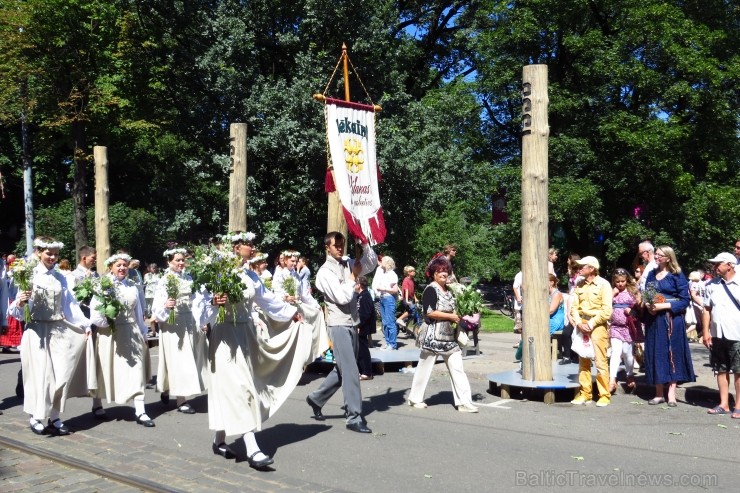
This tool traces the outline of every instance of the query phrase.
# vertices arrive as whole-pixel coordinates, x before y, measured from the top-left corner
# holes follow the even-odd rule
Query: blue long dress
[[[662,294],[671,305],[671,309],[662,311],[655,315],[645,314],[645,333],[644,362],[646,378],[646,383],[654,385],[675,382],[692,382],[696,380],[685,330],[684,314],[690,303],[690,298],[687,280],[682,272],[675,274],[669,273],[661,280],[656,280],[657,268],[648,272],[646,286],[654,285],[658,293]]]

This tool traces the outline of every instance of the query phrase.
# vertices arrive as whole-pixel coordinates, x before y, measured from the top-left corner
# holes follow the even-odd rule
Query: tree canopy
[[[519,267],[521,183],[521,70],[525,64],[546,63],[549,71],[550,177],[550,235],[563,230],[562,249],[601,256],[613,265],[632,262],[637,243],[646,238],[675,246],[684,265],[695,267],[740,237],[740,138],[740,11],[730,0],[432,0],[428,1],[226,0],[6,0],[0,7],[0,170],[6,183],[0,225],[4,249],[15,247],[23,222],[19,113],[28,112],[37,202],[43,210],[69,211],[68,220],[42,222],[36,232],[83,241],[80,231],[93,198],[92,145],[109,147],[111,202],[141,213],[114,217],[137,218],[153,228],[145,243],[124,235],[115,238],[143,259],[156,260],[166,241],[198,241],[225,230],[228,216],[229,123],[248,123],[248,223],[268,252],[291,246],[319,261],[326,221],[324,117],[310,94],[324,90],[345,41],[356,72],[351,78],[353,100],[383,105],[377,124],[381,198],[389,231],[382,249],[401,263],[423,264],[446,243],[460,243],[458,275],[510,279]],[[505,195],[508,223],[491,224],[492,199]],[[334,97],[344,93],[341,77],[327,88]]]

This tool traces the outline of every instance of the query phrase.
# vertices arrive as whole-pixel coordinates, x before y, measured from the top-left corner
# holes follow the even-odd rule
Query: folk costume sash
[[[331,168],[327,171],[325,188],[327,192],[337,191],[350,232],[359,239],[372,245],[383,242],[386,234],[382,208],[380,203],[378,187],[379,170],[376,159],[375,128],[375,110],[373,106],[325,98],[325,113],[330,164],[335,172],[333,180],[330,172]]]

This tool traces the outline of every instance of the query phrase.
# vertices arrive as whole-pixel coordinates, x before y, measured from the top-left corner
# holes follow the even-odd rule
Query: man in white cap
[[[575,262],[580,268],[579,275],[582,276],[574,288],[574,299],[571,309],[571,316],[576,324],[575,329],[590,337],[593,345],[597,374],[596,378],[599,397],[596,405],[601,408],[610,404],[611,393],[609,387],[609,372],[608,361],[606,353],[609,342],[609,333],[607,325],[612,313],[612,287],[607,280],[599,276],[599,262],[594,256],[587,256]],[[579,357],[579,374],[580,392],[571,403],[575,405],[589,404],[593,397],[592,388],[591,359]]]
[[[734,372],[735,406],[731,414],[731,418],[740,419],[740,340],[740,276],[735,272],[736,259],[733,254],[724,252],[709,260],[713,265],[717,277],[707,284],[704,305],[702,342],[710,351],[710,363],[716,375],[721,402],[713,408],[708,410],[708,414],[719,415],[729,413],[729,373]]]

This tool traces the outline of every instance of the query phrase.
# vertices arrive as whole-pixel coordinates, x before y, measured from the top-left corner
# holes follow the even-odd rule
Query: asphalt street
[[[618,393],[607,408],[569,405],[573,394],[560,395],[555,405],[527,399],[504,400],[489,390],[488,373],[517,368],[512,361],[514,334],[483,334],[480,355],[464,358],[480,413],[462,414],[453,407],[450,383],[443,363],[438,363],[426,393],[427,409],[414,409],[405,404],[413,374],[398,371],[403,365],[386,365],[386,372],[362,384],[366,419],[373,433],[368,436],[345,430],[340,392],[325,407],[326,422],[313,421],[304,397],[319,385],[328,365],[312,365],[291,397],[256,436],[264,451],[274,457],[275,463],[269,471],[255,471],[244,459],[244,446],[230,438],[240,458],[228,461],[211,453],[206,395],[192,399],[197,415],[177,413],[174,404],[165,407],[154,390],[147,390],[148,412],[158,425],[151,430],[135,424],[132,407],[107,405],[112,421],[100,422],[92,418],[90,398],[70,399],[63,418],[74,433],[67,437],[33,436],[14,390],[19,362],[18,354],[0,354],[1,436],[40,450],[66,455],[109,470],[155,482],[175,491],[344,491],[348,492],[507,491],[594,491],[613,490],[632,491],[643,487],[653,491],[735,491],[740,475],[740,420],[706,415],[706,408],[716,404],[713,379],[702,347],[691,345],[699,382],[680,387],[678,408],[647,405],[651,390],[643,385],[637,395]],[[0,491],[132,491],[120,485],[104,487],[90,476],[75,484],[67,478],[83,473],[52,463],[39,464],[39,459],[0,444]],[[156,349],[152,351],[152,367],[156,369]]]

